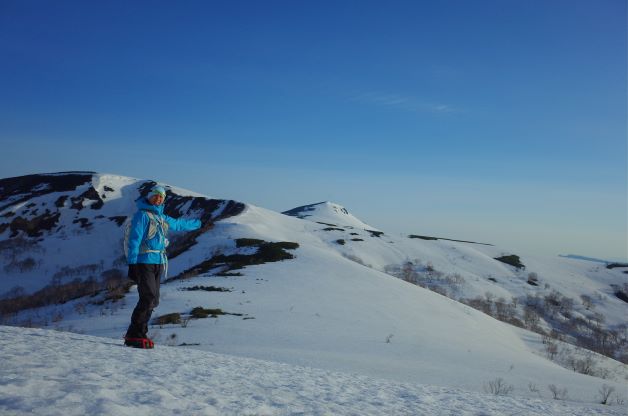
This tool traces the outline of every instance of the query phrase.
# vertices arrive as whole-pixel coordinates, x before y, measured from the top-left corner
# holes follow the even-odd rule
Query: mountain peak
[[[373,229],[375,228],[365,223],[354,216],[342,205],[329,201],[325,201],[297,207],[283,212],[283,214],[309,220],[316,222],[330,223],[334,225],[342,225],[365,229]]]

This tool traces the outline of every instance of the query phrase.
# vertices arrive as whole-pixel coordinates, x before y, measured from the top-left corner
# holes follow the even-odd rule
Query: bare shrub
[[[405,281],[416,284],[417,282],[418,275],[416,271],[415,272],[415,267],[413,263],[410,261],[406,261],[403,265],[400,272],[401,273],[400,277]]]
[[[52,316],[51,320],[55,323],[62,321],[64,319],[64,315],[60,311],[56,311]]]
[[[498,395],[502,395],[502,396],[510,394],[514,390],[514,386],[506,384],[506,382],[500,377],[488,382],[484,384],[484,391],[491,394]]]
[[[469,306],[473,308],[483,312],[489,315],[493,314],[492,313],[492,304],[487,301],[487,300],[483,298],[478,296],[478,297],[470,299],[465,299],[464,302],[465,303]]]
[[[71,277],[86,276],[92,276],[103,269],[103,264],[89,264],[76,267],[72,267],[64,266],[57,272],[53,276],[53,280],[60,282],[65,278]]]
[[[94,279],[90,279],[83,281],[77,278],[68,283],[61,284],[55,279],[47,286],[29,295],[24,294],[13,298],[4,299],[0,300],[0,314],[13,314],[26,309],[30,309],[55,304],[61,304],[71,300],[85,296],[96,294],[100,288],[98,283]]]
[[[13,259],[9,264],[5,265],[4,270],[7,273],[17,272],[21,273],[25,273],[34,270],[38,266],[38,262],[32,257],[28,257],[22,260]]]
[[[572,355],[568,356],[566,360],[566,364],[575,372],[587,375],[595,375],[597,362],[594,358],[592,353],[588,352],[581,358],[577,358]]]
[[[371,265],[366,264],[362,259],[352,254],[344,253],[342,253],[342,256],[363,266],[371,268]]]
[[[536,384],[530,383],[529,382],[528,387],[530,392],[532,393],[536,393],[539,397],[540,398],[542,398],[540,391]]]
[[[20,297],[25,295],[27,293],[26,292],[23,286],[18,286],[13,287],[8,291],[3,294],[0,298],[3,299],[8,299]]]
[[[600,378],[604,379],[608,379],[611,375],[611,371],[607,368],[600,368],[596,370],[595,375]]]
[[[432,286],[428,289],[443,296],[448,297],[448,294],[447,289],[441,286]]]
[[[600,403],[605,405],[609,404],[608,402],[611,395],[615,390],[615,388],[604,384],[599,390],[598,392],[600,396],[601,400]]]
[[[415,261],[406,260],[401,266],[395,265],[388,265],[384,267],[384,271],[388,274],[395,276],[405,281],[433,291],[442,295],[454,298],[459,292],[462,286],[465,282],[464,278],[459,274],[446,275],[442,272],[435,269],[431,263],[422,268],[420,260],[416,259]],[[344,256],[350,258],[349,254]]]
[[[538,325],[540,321],[540,317],[535,307],[526,304],[524,307],[524,321],[526,328],[533,330],[537,329]]]
[[[111,269],[103,272],[101,275],[101,284],[106,291],[105,300],[109,300],[114,302],[123,298],[133,284],[132,282],[128,280],[124,272],[118,269]]]
[[[552,290],[549,294],[544,297],[544,303],[545,309],[549,312],[550,316],[555,317],[559,313],[566,318],[570,318],[574,303],[573,299],[565,297],[561,293],[556,290]]]
[[[582,294],[580,297],[584,307],[588,310],[593,309],[595,306],[594,302],[593,304],[593,300],[590,296]]]
[[[0,242],[0,252],[4,258],[10,261],[15,260],[17,256],[24,253],[39,254],[43,254],[46,250],[38,244],[37,240],[25,238],[21,235],[16,237],[1,241]]]
[[[442,280],[444,284],[451,289],[452,295],[456,295],[460,293],[465,283],[465,279],[458,273],[453,273],[455,274],[446,275]]]
[[[504,322],[511,322],[515,316],[516,312],[514,305],[506,302],[505,298],[501,297],[494,302],[495,308],[495,317],[500,320]]]
[[[74,310],[80,315],[82,315],[86,313],[86,304],[83,302],[79,302],[74,305]]]
[[[180,324],[181,322],[181,314],[179,313],[171,313],[163,315],[162,315],[153,319],[153,324],[158,325],[162,328],[164,325],[173,324]]]
[[[548,384],[548,388],[552,394],[554,400],[565,400],[568,396],[568,392],[566,388],[561,389],[555,385],[554,384],[550,384],[549,386]]]
[[[551,360],[553,361],[555,359],[558,352],[558,344],[549,336],[545,335],[542,337],[542,341],[544,345],[544,349],[547,357]]]

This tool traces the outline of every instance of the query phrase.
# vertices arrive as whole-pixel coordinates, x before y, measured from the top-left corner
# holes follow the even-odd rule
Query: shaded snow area
[[[235,357],[178,347],[157,346],[153,351],[125,348],[119,340],[46,330],[9,327],[0,327],[0,413],[4,415],[157,415],[185,414],[190,415],[500,415],[625,415],[625,408],[549,400],[497,396],[453,389],[389,381],[362,376],[314,369],[247,358]]]

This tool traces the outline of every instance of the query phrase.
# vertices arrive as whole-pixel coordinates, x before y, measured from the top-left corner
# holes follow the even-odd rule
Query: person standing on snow
[[[125,345],[138,348],[153,348],[154,344],[147,336],[149,322],[153,309],[158,306],[161,277],[167,269],[167,263],[166,248],[168,243],[167,234],[169,229],[177,231],[192,231],[200,228],[201,222],[197,219],[175,219],[163,213],[166,190],[160,186],[154,186],[146,197],[137,199],[138,210],[133,217],[128,234],[128,250],[127,254],[128,270],[128,277],[137,284],[139,295],[139,300],[132,313],[130,325],[125,336]]]

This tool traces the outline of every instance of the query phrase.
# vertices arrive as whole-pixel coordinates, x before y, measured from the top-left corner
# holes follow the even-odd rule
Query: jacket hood
[[[151,204],[143,197],[141,197],[135,201],[138,209],[141,210],[145,210],[154,212],[160,215],[163,214],[164,206],[164,204],[157,206]]]

